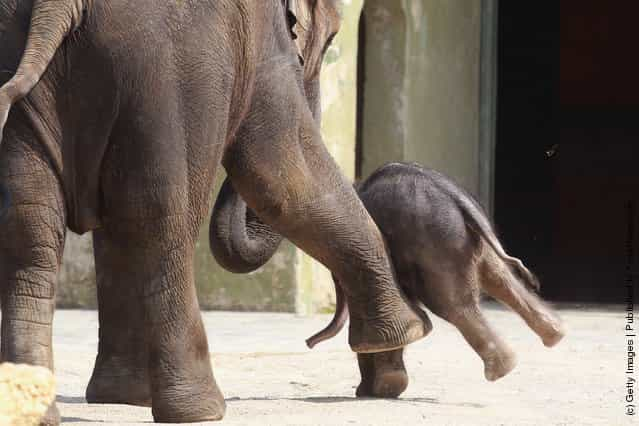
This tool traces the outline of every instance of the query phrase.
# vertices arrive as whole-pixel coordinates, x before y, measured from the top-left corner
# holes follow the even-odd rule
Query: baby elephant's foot
[[[495,381],[509,374],[516,366],[517,362],[517,358],[514,352],[513,352],[507,347],[497,347],[486,352],[488,352],[483,358],[485,369],[485,378],[489,381]]]
[[[103,404],[122,404],[151,407],[151,389],[146,361],[127,360],[117,357],[108,357],[98,356],[92,376],[86,390],[86,399],[88,403]]]
[[[403,349],[371,354],[358,354],[358,361],[362,380],[356,391],[356,397],[397,398],[406,390],[409,381],[403,360]]]
[[[562,340],[565,335],[565,329],[562,320],[556,315],[552,315],[544,321],[544,327],[541,329],[539,334],[542,340],[543,344],[547,347],[553,347]]]

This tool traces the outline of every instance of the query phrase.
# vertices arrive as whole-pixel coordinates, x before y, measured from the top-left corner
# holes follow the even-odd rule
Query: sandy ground
[[[626,350],[623,329],[625,322],[622,308],[595,309],[574,307],[560,310],[570,333],[556,348],[547,350],[517,315],[489,303],[484,312],[519,355],[519,365],[509,376],[495,383],[484,381],[482,363],[455,328],[433,316],[434,330],[429,337],[409,347],[406,361],[412,383],[400,400],[358,400],[353,397],[359,378],[355,357],[346,346],[346,333],[312,351],[305,348],[304,339],[327,323],[329,316],[306,318],[280,314],[208,312],[204,317],[212,350],[216,378],[226,397],[228,407],[224,425],[397,425],[420,424],[443,425],[619,425],[635,423],[624,412]],[[110,423],[119,425],[144,424],[152,421],[150,409],[140,407],[87,405],[82,397],[92,369],[97,343],[97,313],[88,311],[58,311],[55,318],[54,337],[58,386],[58,400],[64,423],[75,424]]]

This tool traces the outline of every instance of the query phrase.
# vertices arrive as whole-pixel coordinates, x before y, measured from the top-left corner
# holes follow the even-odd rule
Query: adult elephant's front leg
[[[361,397],[396,398],[403,393],[408,385],[408,377],[403,359],[404,349],[397,350],[373,354],[358,354],[358,361],[361,377],[361,382],[356,391],[356,396]]]
[[[134,253],[129,253],[128,247],[119,245],[109,233],[103,230],[93,232],[93,240],[96,268],[97,290],[99,313],[99,338],[98,351],[92,376],[86,391],[86,398],[89,403],[114,404],[125,404],[151,406],[151,389],[148,371],[148,354],[143,311],[139,296],[139,290],[134,279],[137,266],[129,260]]]
[[[236,140],[227,150],[223,163],[235,187],[250,207],[265,222],[329,268],[343,285],[351,315],[349,343],[355,352],[380,352],[402,347],[424,336],[428,331],[416,310],[409,308],[395,281],[390,261],[380,232],[357,196],[352,186],[341,173],[322,142],[319,132],[300,89],[294,85],[295,76],[282,76],[282,70],[277,70],[257,83],[250,112],[243,123]]]

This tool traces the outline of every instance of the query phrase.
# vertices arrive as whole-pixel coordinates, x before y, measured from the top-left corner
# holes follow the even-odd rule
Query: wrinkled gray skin
[[[79,233],[94,231],[100,314],[99,351],[86,398],[93,402],[116,402],[151,405],[155,421],[180,422],[221,419],[226,403],[215,382],[193,282],[193,254],[198,231],[206,217],[217,166],[222,161],[233,187],[261,220],[329,267],[343,283],[351,314],[350,343],[355,352],[375,352],[399,348],[426,335],[421,313],[409,306],[396,283],[380,232],[324,147],[318,129],[318,78],[322,55],[339,22],[334,0],[215,0],[194,2],[159,0],[0,0],[0,133],[0,187],[11,196],[1,202],[6,212],[0,224],[0,294],[2,310],[1,360],[53,367],[51,335],[56,280],[67,228]],[[56,424],[60,417],[53,405],[43,423]],[[291,31],[291,16],[301,21]]]
[[[505,376],[516,366],[516,356],[490,326],[481,312],[478,301],[482,290],[517,312],[549,348],[562,340],[564,333],[561,320],[534,292],[539,290],[539,282],[520,260],[505,253],[478,203],[449,179],[436,171],[415,164],[391,163],[380,168],[358,187],[358,194],[385,237],[400,284],[410,298],[457,327],[467,341],[484,362],[485,379],[493,381]],[[357,396],[398,397],[405,389],[409,381],[403,362],[403,349],[377,354],[357,354],[362,381],[357,390]],[[341,281],[335,280],[338,299],[335,318],[327,328],[306,341],[310,347],[335,335],[343,326],[348,316],[347,306],[344,302]]]
[[[456,326],[483,361],[485,377],[492,382],[504,376],[515,367],[515,355],[488,324],[479,307],[479,296],[482,290],[515,310],[549,347],[558,343],[564,335],[561,319],[533,292],[539,289],[539,282],[520,260],[505,253],[478,203],[449,179],[439,173],[416,164],[392,163],[380,168],[358,186],[358,195],[384,235],[401,287],[412,301],[423,305],[437,315]],[[357,354],[362,381],[356,391],[357,396],[397,397],[406,389],[408,380],[403,360],[403,349],[374,354]],[[342,280],[334,275],[337,297],[336,315],[327,327],[307,340],[309,348],[338,334],[348,318],[349,305],[344,298]],[[251,263],[255,259],[267,259],[273,250],[275,237],[269,234],[269,240],[261,244],[253,238],[252,246],[261,248],[257,255],[247,250],[230,251],[224,262],[245,269],[260,265]],[[219,204],[232,204],[239,209],[247,209],[236,196],[217,200]],[[226,242],[228,246],[248,247],[240,238],[234,242]],[[250,214],[236,216],[235,222],[243,222]],[[223,234],[230,239],[237,234]]]

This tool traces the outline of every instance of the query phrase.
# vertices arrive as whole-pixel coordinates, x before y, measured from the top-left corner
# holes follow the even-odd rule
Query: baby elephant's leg
[[[356,391],[356,396],[362,397],[397,398],[406,388],[408,384],[408,378],[403,359],[404,348],[386,352],[365,354],[360,353],[357,357],[361,376],[361,382]]]
[[[561,340],[565,333],[561,319],[535,294],[526,288],[513,274],[506,264],[491,250],[485,250],[479,265],[480,280],[483,289],[491,296],[507,305],[521,316],[532,330],[541,338],[544,344],[549,347],[553,346]]]
[[[478,299],[479,290],[476,283],[474,265],[467,265],[463,268],[448,268],[446,273],[433,274],[424,280],[424,284],[418,287],[418,294],[424,304],[434,313],[452,324],[459,330],[467,341],[484,362],[486,380],[494,381],[508,374],[516,365],[516,357],[514,353],[492,328],[480,310]]]
[[[464,306],[457,307],[451,315],[444,318],[455,325],[475,351],[482,359],[484,363],[485,373],[486,380],[493,381],[503,377],[513,370],[516,365],[516,355],[492,328],[480,310],[477,302],[473,301]]]

